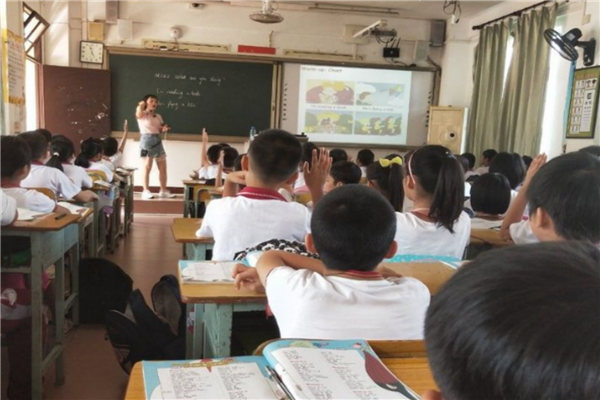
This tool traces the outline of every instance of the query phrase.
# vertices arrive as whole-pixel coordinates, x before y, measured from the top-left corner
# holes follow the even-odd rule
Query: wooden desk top
[[[489,244],[495,247],[501,247],[510,245],[514,244],[510,241],[507,241],[500,236],[500,231],[493,229],[472,229],[470,238],[472,244]]]
[[[432,296],[436,294],[443,285],[453,276],[456,271],[455,269],[441,262],[434,262],[430,263],[382,263],[387,267],[404,276],[416,278],[425,284],[428,288]]]
[[[79,221],[81,217],[79,214],[68,214],[58,220],[55,219],[58,213],[52,213],[43,217],[35,219],[31,221],[17,221],[13,226],[6,226],[2,228],[2,234],[8,234],[12,231],[58,231],[73,223],[75,223]]]
[[[89,208],[84,212],[79,214],[81,218],[81,220],[84,220],[92,214],[93,214],[94,211],[93,208]]]
[[[414,352],[414,349],[420,342],[384,341],[369,341],[369,343],[390,371],[406,384],[420,396],[428,389],[438,389],[433,379],[423,345],[420,345],[423,351]],[[140,362],[133,367],[130,377],[125,397],[125,400],[146,400],[143,379],[143,374]],[[408,349],[404,354],[403,350],[404,346]]]
[[[171,227],[174,238],[177,243],[214,243],[214,239],[211,237],[206,237],[202,238],[196,237],[196,232],[201,226],[202,219],[198,218],[174,218],[173,223]]]
[[[266,302],[266,295],[245,289],[238,290],[230,283],[207,284],[189,283],[182,283],[181,275],[181,271],[178,265],[178,277],[180,284],[182,298],[185,303],[203,303],[224,304],[254,302]],[[428,288],[432,296],[435,295],[443,284],[452,277],[456,270],[442,263],[385,263],[385,265],[404,276],[413,277],[423,282]]]

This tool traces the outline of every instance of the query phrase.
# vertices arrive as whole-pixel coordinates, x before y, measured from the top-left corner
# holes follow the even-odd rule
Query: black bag
[[[128,297],[132,291],[133,281],[119,266],[108,260],[100,258],[86,258],[81,260],[79,267],[80,283],[79,295],[80,309],[80,323],[105,323],[106,313],[110,310],[116,310],[124,312],[127,304]]]
[[[126,373],[130,373],[131,369],[135,363],[141,360],[158,360],[181,359],[185,358],[185,335],[186,323],[185,306],[181,301],[178,282],[176,277],[172,275],[164,275],[152,290],[152,300],[154,311],[149,307],[140,291],[136,290],[130,294],[125,312],[114,310],[109,311],[106,316],[106,324],[107,334],[119,363]]]

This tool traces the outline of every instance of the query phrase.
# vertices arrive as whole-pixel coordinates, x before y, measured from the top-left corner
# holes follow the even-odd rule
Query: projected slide
[[[308,133],[312,141],[334,142],[338,141],[361,142],[368,136],[371,142],[378,142],[377,137],[386,142],[396,136],[395,143],[406,144],[406,136],[410,98],[411,72],[387,70],[301,65],[300,69],[298,97],[298,131]]]

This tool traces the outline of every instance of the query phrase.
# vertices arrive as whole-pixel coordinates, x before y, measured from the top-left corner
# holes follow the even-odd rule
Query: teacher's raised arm
[[[169,126],[165,124],[160,114],[156,112],[158,105],[158,97],[148,93],[137,105],[135,114],[138,124],[140,135],[140,155],[142,159],[143,185],[144,189],[142,195],[142,199],[152,199],[155,195],[150,191],[149,182],[149,178],[153,163],[155,159],[159,172],[160,190],[159,197],[175,197],[167,190],[167,171],[166,154],[161,140],[160,133],[168,131]]]

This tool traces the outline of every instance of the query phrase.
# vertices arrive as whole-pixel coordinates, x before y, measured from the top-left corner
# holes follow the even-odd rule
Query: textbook
[[[249,356],[183,361],[143,361],[142,366],[146,399],[288,399],[292,400],[311,399],[401,399],[418,400],[418,396],[394,376],[379,359],[365,340],[328,341],[291,339],[274,341],[265,347],[262,356]]]
[[[83,214],[90,208],[81,206],[71,203],[65,201],[61,201],[56,204],[68,209],[71,213],[76,214]]]
[[[201,262],[191,261],[180,261],[181,274],[182,280],[187,283],[231,283],[235,280],[232,277],[232,271],[234,267],[239,262],[221,262],[205,261]]]

